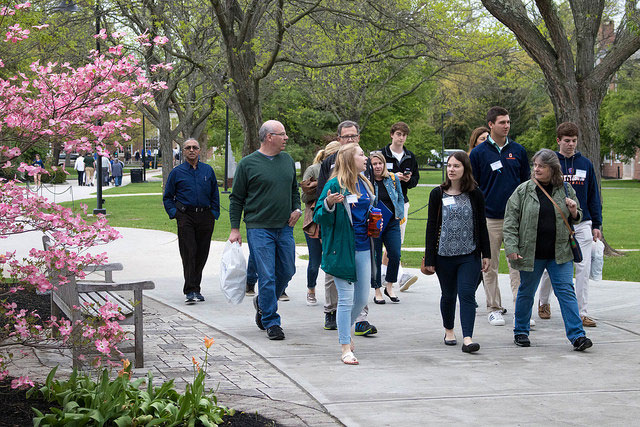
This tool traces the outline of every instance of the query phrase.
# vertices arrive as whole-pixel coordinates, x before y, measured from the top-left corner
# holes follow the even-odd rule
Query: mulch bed
[[[8,377],[0,381],[0,427],[20,427],[32,425],[34,413],[32,408],[36,408],[45,414],[50,412],[50,407],[60,407],[38,397],[37,393],[30,399],[26,399],[26,390],[11,389],[10,385],[13,378]],[[50,295],[39,295],[34,292],[20,291],[7,296],[7,302],[15,302],[18,309],[36,310],[42,319],[47,319],[51,316]],[[255,427],[280,426],[276,422],[254,413],[237,412],[234,416],[226,416],[221,426],[230,427]],[[0,284],[0,293],[9,287],[5,284]],[[0,317],[0,328],[6,324],[4,317]]]

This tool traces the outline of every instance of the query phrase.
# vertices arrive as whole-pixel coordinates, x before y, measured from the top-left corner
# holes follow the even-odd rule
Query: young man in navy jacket
[[[575,264],[575,291],[578,302],[580,316],[585,327],[596,327],[596,322],[588,314],[587,308],[588,302],[588,288],[591,263],[591,250],[593,242],[603,238],[600,229],[602,222],[602,210],[599,190],[594,168],[591,161],[576,151],[579,130],[576,124],[569,122],[564,122],[557,127],[557,142],[560,150],[556,153],[559,158],[565,182],[570,183],[574,189],[583,212],[583,221],[575,225],[575,235],[581,248],[583,256],[583,261]],[[547,319],[551,317],[549,301],[551,284],[546,270],[541,279],[538,313],[540,318]]]
[[[488,272],[483,273],[489,324],[502,327],[505,323],[503,315],[507,310],[502,306],[500,290],[498,283],[498,275],[500,248],[503,240],[503,229],[504,215],[507,201],[517,186],[530,178],[530,168],[526,150],[514,141],[508,138],[511,123],[508,111],[502,107],[494,106],[487,112],[487,121],[490,133],[486,140],[471,151],[470,157],[473,175],[485,198],[487,225],[489,235],[491,251],[491,264]],[[515,300],[520,282],[519,272],[509,266],[509,271],[512,293]]]

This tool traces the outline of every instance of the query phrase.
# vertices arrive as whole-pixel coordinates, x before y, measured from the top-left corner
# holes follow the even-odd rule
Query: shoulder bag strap
[[[562,217],[565,224],[570,233],[570,235],[574,235],[574,230],[573,230],[564,214],[560,208],[557,204],[548,193],[539,183],[534,177],[533,179],[534,183],[541,189],[546,196],[553,204]],[[567,191],[565,187],[565,192]]]

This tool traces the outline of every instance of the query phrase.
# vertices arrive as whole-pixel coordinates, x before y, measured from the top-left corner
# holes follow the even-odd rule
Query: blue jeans
[[[114,176],[114,182],[115,186],[120,186],[122,183],[122,176]]]
[[[545,269],[548,271],[554,292],[559,302],[567,337],[571,343],[585,334],[579,314],[579,310],[573,283],[573,261],[558,265],[553,259],[535,259],[533,272],[520,271],[521,284],[518,290],[515,308],[515,321],[514,334],[522,334],[529,335],[530,321],[535,294],[541,277]]]
[[[364,251],[356,251],[355,257],[357,281],[353,283],[334,276],[334,280],[338,294],[337,317],[336,316],[340,344],[349,344],[351,341],[351,328],[367,303],[370,291],[371,273],[371,257],[370,250]]]
[[[295,273],[295,244],[293,236],[293,228],[287,225],[282,228],[247,228],[247,237],[251,254],[254,258],[258,277],[258,304],[262,312],[262,323],[265,328],[280,324],[280,317],[277,312],[277,305],[278,299],[287,286],[289,281]]]
[[[383,242],[387,251],[387,255],[389,260],[385,278],[386,282],[394,283],[398,280],[397,276],[400,263],[401,253],[401,240],[400,225],[398,219],[392,218],[386,226],[385,230],[381,233],[380,237],[372,239],[374,243],[375,259],[377,269],[375,277],[371,284],[372,288],[381,288],[381,272],[382,248]]]
[[[454,256],[436,256],[435,268],[441,288],[440,308],[444,329],[454,329],[456,305],[456,297],[460,302],[460,321],[464,337],[472,337],[476,313],[475,294],[478,275],[481,270],[481,263],[479,255],[473,254]]]
[[[316,286],[316,282],[322,258],[322,246],[321,242],[319,238],[313,238],[309,237],[306,233],[304,233],[308,249],[309,255],[308,265],[307,270],[307,287],[310,289],[314,289]]]
[[[250,251],[247,267],[247,276],[246,283],[249,285],[254,285],[257,283],[258,279],[258,274],[256,270],[255,259],[253,255],[253,252]]]

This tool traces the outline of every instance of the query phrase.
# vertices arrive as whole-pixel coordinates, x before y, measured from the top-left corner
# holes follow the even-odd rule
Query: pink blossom
[[[104,354],[106,354],[110,353],[110,351],[109,342],[105,339],[100,339],[102,340],[97,340],[95,343],[96,349],[100,352]]]
[[[28,386],[33,388],[34,384],[29,378],[24,376],[20,376],[19,378],[15,379],[12,380],[11,384],[11,388],[14,389],[25,387]]]

